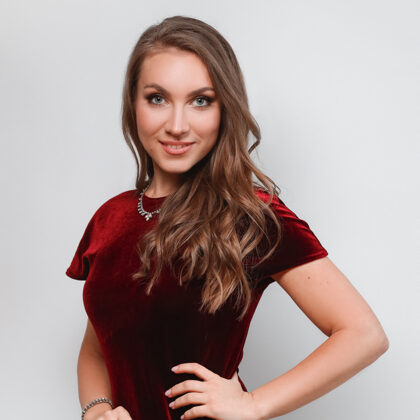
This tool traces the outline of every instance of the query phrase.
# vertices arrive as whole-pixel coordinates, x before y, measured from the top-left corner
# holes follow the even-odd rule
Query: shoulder
[[[269,206],[274,213],[282,224],[288,229],[303,231],[312,233],[309,226],[308,222],[297,213],[291,209],[285,203],[278,195],[274,195],[270,202],[270,194],[266,191],[262,189],[257,189],[256,193],[264,202],[269,203]]]
[[[131,190],[127,190],[116,195],[110,197],[100,204],[93,216],[92,219],[99,219],[107,218],[109,214],[113,214],[122,213],[127,209],[132,207],[133,203],[137,201],[137,190],[133,189]]]
[[[268,191],[260,187],[255,187],[254,189],[255,195],[265,202],[268,203],[270,198],[270,195]],[[275,194],[273,194],[273,197],[271,202],[269,203],[271,204],[275,204],[282,203],[282,202],[279,197]]]
[[[295,213],[288,208],[284,202],[278,195],[274,194],[270,202],[270,196],[269,192],[261,188],[255,188],[255,193],[263,202],[267,203],[277,216],[282,217],[297,217]]]
[[[111,207],[119,206],[130,203],[130,204],[137,199],[137,191],[134,189],[130,190],[128,190],[120,193],[109,198],[98,208],[103,209],[107,209]]]

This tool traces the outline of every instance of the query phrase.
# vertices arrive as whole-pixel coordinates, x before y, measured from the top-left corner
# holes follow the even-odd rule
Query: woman
[[[287,413],[321,396],[345,381],[379,357],[388,347],[387,337],[370,307],[328,257],[328,253],[305,222],[297,217],[278,196],[278,186],[254,165],[249,155],[261,140],[258,126],[250,114],[242,73],[230,45],[214,28],[197,19],[174,16],[148,28],[139,39],[129,59],[123,94],[122,123],[125,138],[136,159],[137,169],[136,188],[119,194],[101,205],[89,222],[66,274],[75,279],[86,280],[83,295],[88,321],[78,361],[79,394],[84,420],[119,419],[145,420],[209,418],[223,420],[270,419]],[[302,310],[329,338],[302,362],[281,376],[249,393],[237,374],[250,321],[264,289],[274,281],[284,288]],[[248,150],[248,136],[250,131],[256,140]]]

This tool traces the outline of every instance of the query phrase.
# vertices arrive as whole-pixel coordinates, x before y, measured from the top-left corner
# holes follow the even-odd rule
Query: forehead
[[[142,64],[139,80],[140,84],[156,83],[164,85],[167,84],[169,87],[177,85],[188,87],[205,84],[212,87],[211,79],[206,66],[200,58],[195,54],[189,51],[181,50],[175,47],[171,47],[160,51],[152,53],[145,58]]]

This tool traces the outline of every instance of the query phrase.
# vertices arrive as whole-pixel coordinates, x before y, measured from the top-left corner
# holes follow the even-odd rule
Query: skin
[[[189,372],[203,378],[205,382],[193,381],[186,381],[170,388],[171,397],[177,397],[174,401],[175,408],[189,404],[203,404],[185,411],[183,419],[191,419],[204,416],[220,420],[244,419],[265,420],[284,415],[322,396],[346,381],[374,361],[388,349],[389,345],[388,339],[379,321],[367,303],[346,277],[327,256],[278,273],[272,276],[307,316],[328,338],[301,362],[285,373],[249,393],[240,393],[235,375],[230,381],[217,376],[198,363],[182,363],[175,373]],[[224,389],[223,394],[219,390]]]
[[[346,277],[327,256],[320,259],[283,271],[272,276],[316,326],[329,337],[300,363],[285,373],[251,392],[243,392],[236,373],[229,379],[223,378],[195,361],[187,361],[179,365],[174,373],[192,373],[202,380],[189,380],[179,383],[167,390],[167,397],[172,399],[171,409],[193,404],[198,404],[186,411],[182,419],[208,417],[220,420],[264,420],[283,415],[318,398],[344,382],[375,360],[389,348],[388,339],[379,321],[367,303]],[[146,195],[152,197],[162,197],[174,192],[179,184],[179,176],[205,157],[215,145],[220,122],[220,103],[213,91],[209,90],[192,97],[189,92],[206,86],[213,87],[207,69],[198,57],[191,53],[171,48],[148,57],[144,62],[138,85],[138,96],[136,100],[136,116],[139,136],[144,147],[153,160],[154,176]],[[194,142],[193,147],[183,155],[169,155],[162,147],[158,140]],[[155,87],[145,87],[154,82],[167,90],[166,94]],[[199,96],[203,94],[215,99],[210,105]],[[157,94],[153,99],[146,99],[151,94]]]
[[[151,184],[145,194],[150,197],[158,197],[165,196],[175,191],[179,183],[179,175],[187,171],[208,154],[216,142],[220,123],[221,109],[220,102],[213,90],[206,90],[197,95],[191,96],[190,92],[205,87],[214,88],[206,67],[200,59],[193,53],[172,48],[149,56],[144,60],[138,84],[138,92],[136,100],[136,118],[139,138],[146,151],[153,160],[154,174]],[[189,142],[194,142],[192,148],[182,155],[170,155],[164,150],[159,142],[166,140]],[[156,87],[145,87],[150,84],[156,84],[166,89],[167,93]],[[202,96],[214,99],[211,103]]]

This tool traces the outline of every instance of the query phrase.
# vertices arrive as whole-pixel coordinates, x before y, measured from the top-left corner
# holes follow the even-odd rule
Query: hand
[[[193,419],[199,417],[208,417],[218,420],[257,420],[256,408],[252,393],[243,391],[236,372],[230,380],[222,377],[203,366],[198,363],[183,363],[171,369],[176,373],[192,373],[205,381],[191,380],[187,380],[177,384],[170,388],[165,395],[171,398],[180,394],[184,394],[168,405],[173,409],[192,404],[200,404],[186,411],[181,418],[182,420]]]
[[[104,409],[103,406],[101,411],[98,406],[102,406],[102,404],[96,404],[87,410],[84,417],[85,420],[132,420],[132,418],[128,412],[123,406],[119,406],[113,409]],[[97,408],[97,411],[94,409]]]

